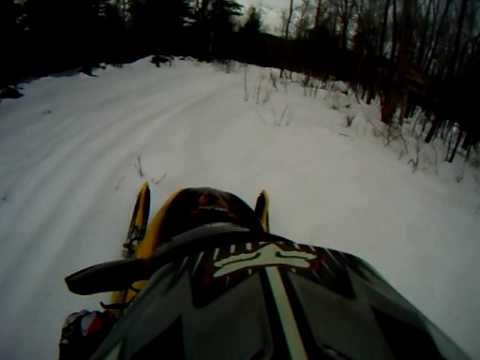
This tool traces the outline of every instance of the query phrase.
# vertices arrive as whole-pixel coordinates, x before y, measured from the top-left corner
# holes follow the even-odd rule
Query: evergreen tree
[[[152,52],[156,52],[160,51],[171,52],[178,51],[183,39],[183,32],[186,22],[191,16],[191,12],[190,1],[184,0],[164,0],[160,1],[156,0],[135,0],[131,2],[130,10],[131,16],[131,24],[137,40],[142,43]]]
[[[262,22],[261,15],[254,6],[253,6],[248,9],[248,16],[246,21],[244,25],[241,27],[240,32],[248,36],[255,36],[259,34],[261,30]]]
[[[13,0],[2,0],[0,3],[0,34],[3,34],[3,40],[0,47],[1,56],[0,57],[0,89],[5,86],[14,82],[17,71],[17,67],[15,66],[19,56],[18,49],[18,45],[21,40],[21,30],[17,24],[17,19],[19,15],[18,11],[18,7]]]
[[[245,22],[239,31],[242,46],[241,47],[241,52],[239,58],[249,62],[259,64],[261,61],[259,54],[261,52],[260,45],[260,37],[262,22],[260,14],[255,7],[249,7],[247,14],[247,18]]]
[[[197,22],[196,27],[203,35],[206,43],[207,53],[209,57],[221,58],[223,59],[229,56],[232,52],[232,36],[235,30],[236,23],[234,19],[241,14],[242,5],[233,0],[203,0],[197,15]]]
[[[108,0],[72,0],[67,2],[62,0],[27,0],[25,4],[28,31],[31,43],[31,55],[36,61],[38,70],[49,71],[57,71],[79,66],[91,67],[101,59],[101,51],[107,42],[104,31],[105,16]]]

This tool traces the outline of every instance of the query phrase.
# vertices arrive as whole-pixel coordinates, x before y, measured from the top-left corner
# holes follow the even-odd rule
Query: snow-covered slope
[[[175,61],[172,67],[156,68],[145,59],[134,64],[98,71],[95,78],[80,74],[70,77],[48,77],[24,85],[25,98],[0,103],[0,310],[0,354],[3,359],[55,358],[61,325],[66,315],[81,308],[98,308],[98,300],[108,300],[108,296],[79,297],[68,293],[63,281],[64,276],[85,266],[118,258],[137,190],[143,181],[149,180],[153,190],[153,210],[157,210],[169,193],[181,187],[206,185],[234,192],[252,204],[260,189],[267,188],[271,195],[271,223],[273,231],[298,241],[330,247],[359,255],[374,265],[402,293],[472,356],[479,356],[480,301],[477,258],[480,248],[479,194],[473,170],[468,170],[462,183],[455,182],[456,166],[429,165],[427,154],[415,174],[407,163],[412,151],[400,158],[395,144],[386,147],[377,135],[378,107],[358,104],[351,96],[319,90],[316,96],[306,96],[298,84],[277,82],[277,91],[270,80],[270,70],[249,67],[247,75],[248,101],[244,101],[244,68],[237,66],[228,74],[218,67],[185,61]],[[354,116],[352,127],[345,128],[345,114]]]

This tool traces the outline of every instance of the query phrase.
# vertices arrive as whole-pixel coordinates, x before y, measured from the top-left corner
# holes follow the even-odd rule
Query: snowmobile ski
[[[256,216],[259,220],[263,228],[266,232],[270,232],[269,217],[269,198],[268,193],[264,190],[263,189],[257,198],[254,211]]]
[[[126,240],[123,244],[123,258],[132,258],[138,245],[143,239],[145,235],[149,218],[150,202],[150,191],[148,182],[145,182],[142,186],[137,196],[128,231]]]
[[[148,182],[145,182],[142,186],[138,193],[133,212],[131,218],[126,239],[122,246],[122,256],[126,259],[134,258],[139,244],[144,239],[148,224],[150,207],[150,191]],[[112,295],[112,304],[107,306],[102,304],[103,307],[121,313],[126,306],[128,301],[129,288],[124,290],[115,292]]]

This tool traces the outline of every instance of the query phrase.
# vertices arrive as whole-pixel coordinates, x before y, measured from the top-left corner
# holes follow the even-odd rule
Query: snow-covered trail
[[[1,309],[0,352],[2,358],[51,358],[56,356],[58,338],[65,314],[85,307],[97,308],[99,299],[108,300],[107,295],[80,297],[68,293],[63,281],[64,276],[80,268],[99,262],[118,258],[137,190],[143,181],[149,180],[153,191],[153,210],[157,209],[171,192],[186,186],[212,186],[233,192],[251,203],[262,188],[268,188],[272,198],[271,221],[274,232],[300,241],[334,248],[356,254],[368,260],[400,291],[472,356],[480,356],[480,346],[476,340],[480,324],[480,292],[476,281],[479,223],[475,208],[480,201],[467,182],[459,185],[421,172],[412,175],[409,167],[381,145],[366,141],[358,128],[341,129],[342,117],[320,100],[304,97],[300,88],[291,86],[286,94],[260,105],[254,103],[255,74],[251,68],[249,75],[250,101],[243,101],[243,73],[226,74],[211,66],[175,61],[173,67],[158,69],[143,60],[120,69],[108,67],[96,79],[81,75],[63,78],[43,78],[25,86],[25,98],[0,104],[0,266]],[[370,109],[358,109],[368,116]]]

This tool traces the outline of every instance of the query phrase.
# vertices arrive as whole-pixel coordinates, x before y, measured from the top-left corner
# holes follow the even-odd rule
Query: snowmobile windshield
[[[462,350],[391,286],[366,262],[352,255],[328,249],[298,244],[284,238],[266,233],[248,231],[232,233],[227,231],[219,235],[221,241],[209,242],[202,238],[203,247],[184,252],[158,268],[146,287],[115,326],[93,357],[95,359],[144,359],[156,354],[160,357],[179,359],[270,359],[284,358],[301,359],[397,359],[401,358],[444,359],[467,359]]]
[[[160,236],[164,239],[170,239],[177,235],[200,226],[211,223],[228,222],[235,224],[240,225],[255,231],[262,231],[261,226],[248,205],[239,198],[233,194],[221,191],[211,188],[187,188],[178,193],[169,206],[166,212]]]

